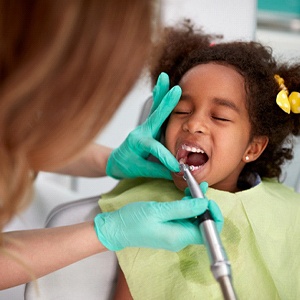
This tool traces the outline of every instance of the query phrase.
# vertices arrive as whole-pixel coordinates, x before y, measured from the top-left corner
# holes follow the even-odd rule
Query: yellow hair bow
[[[289,96],[289,92],[284,83],[284,80],[279,75],[275,75],[274,77],[278,84],[281,90],[277,95],[276,100],[276,102],[281,109],[290,115],[290,110],[294,113],[300,113],[300,93],[298,92],[292,92]]]

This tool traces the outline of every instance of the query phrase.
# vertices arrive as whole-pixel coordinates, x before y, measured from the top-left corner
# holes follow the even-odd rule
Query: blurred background
[[[169,25],[174,24],[184,18],[188,18],[208,32],[223,34],[225,40],[239,39],[244,40],[256,40],[272,47],[274,51],[274,55],[285,60],[300,60],[300,0],[294,0],[183,0],[165,0],[157,4],[161,10],[162,23]],[[33,202],[24,212],[9,223],[5,230],[19,230],[43,227],[47,216],[53,208],[60,204],[92,196],[100,195],[115,186],[117,181],[111,178],[101,178],[91,179],[57,175],[42,172],[38,176],[35,185],[35,193]],[[151,94],[150,82],[147,77],[142,77],[130,93],[111,121],[102,133],[97,137],[96,142],[112,147],[118,147],[129,133],[137,124],[144,102]],[[292,163],[286,165],[282,180],[288,185],[300,191],[300,143],[298,138],[295,142],[295,157]],[[8,299],[13,300],[23,299],[23,286],[0,291],[0,300]]]

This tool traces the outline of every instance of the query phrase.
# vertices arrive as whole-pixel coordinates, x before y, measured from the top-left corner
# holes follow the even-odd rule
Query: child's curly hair
[[[256,42],[235,41],[231,42],[213,43],[222,36],[204,34],[202,30],[195,30],[193,26],[189,21],[185,21],[182,27],[165,27],[163,38],[155,44],[152,57],[150,61],[150,68],[151,78],[154,83],[161,72],[165,72],[169,75],[171,87],[179,83],[184,74],[196,65],[214,62],[219,64],[231,66],[244,77],[247,98],[246,103],[252,128],[251,137],[258,136],[267,136],[269,140],[268,146],[257,160],[246,164],[241,175],[247,176],[251,173],[256,172],[262,177],[280,177],[282,164],[286,161],[293,158],[292,142],[291,135],[300,135],[300,114],[286,114],[276,103],[276,97],[280,89],[274,77],[275,73],[284,79],[286,86],[290,92],[295,91],[300,92],[300,63],[277,63],[272,55],[272,49]]]

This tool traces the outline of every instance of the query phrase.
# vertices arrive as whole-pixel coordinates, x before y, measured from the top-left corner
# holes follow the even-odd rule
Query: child
[[[215,200],[222,210],[225,220],[221,238],[232,266],[233,283],[239,299],[295,299],[300,297],[300,257],[298,253],[300,248],[300,195],[278,182],[283,162],[292,159],[291,135],[300,135],[300,64],[278,64],[272,56],[270,49],[256,42],[230,42],[213,44],[216,37],[197,32],[188,24],[183,28],[167,28],[165,39],[158,44],[156,56],[150,69],[153,81],[163,71],[169,74],[171,86],[178,84],[182,87],[182,97],[170,116],[165,129],[165,144],[178,161],[192,166],[192,172],[198,182],[208,181],[207,197]],[[221,291],[210,270],[208,257],[204,245],[191,245],[177,253],[139,248],[126,249],[117,253],[120,265],[124,273],[133,299],[222,299]],[[181,173],[172,174],[175,183],[164,180],[143,179],[125,180],[118,187],[99,202],[103,210],[113,210],[127,203],[127,199],[139,200],[159,199],[163,201],[171,201],[183,196],[183,191],[187,186]],[[124,287],[126,282],[120,282],[117,299],[126,299],[131,297]]]

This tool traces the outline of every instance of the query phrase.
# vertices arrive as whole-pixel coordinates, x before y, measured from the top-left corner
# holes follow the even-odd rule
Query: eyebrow
[[[221,98],[214,98],[213,100],[214,104],[221,106],[227,107],[237,112],[238,113],[240,113],[240,109],[236,106],[236,104],[229,100]]]
[[[235,103],[229,100],[222,98],[213,98],[213,103],[217,105],[226,107],[231,109],[237,112],[238,113],[240,113],[240,110]],[[181,98],[180,97],[180,101],[182,100],[186,100],[191,99],[191,96],[188,94],[183,94]]]

